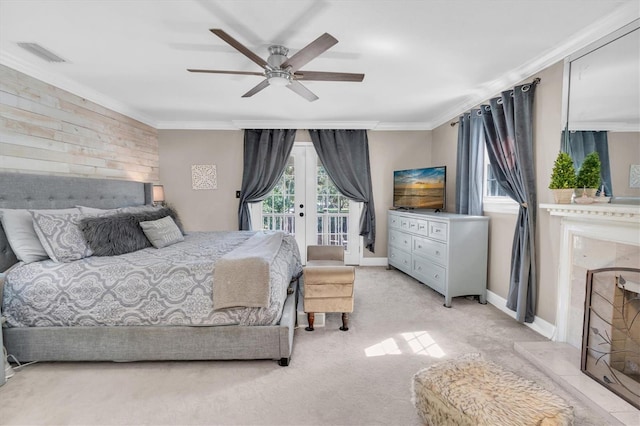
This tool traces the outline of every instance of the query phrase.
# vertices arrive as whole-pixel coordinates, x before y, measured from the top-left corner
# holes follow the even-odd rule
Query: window
[[[349,234],[348,229],[350,205],[350,200],[339,192],[335,185],[331,180],[323,166],[318,161],[317,170],[317,230],[316,243],[320,245],[341,245],[347,248]]]
[[[282,176],[270,194],[262,201],[262,230],[281,230],[295,235],[295,195],[294,174],[295,170],[293,157],[290,157]]]
[[[499,184],[493,172],[493,166],[486,159],[485,164],[485,192],[484,197],[507,197],[507,195],[503,188]]]
[[[485,149],[484,164],[483,212],[506,213],[518,213],[518,204],[508,196],[499,184],[494,173]]]

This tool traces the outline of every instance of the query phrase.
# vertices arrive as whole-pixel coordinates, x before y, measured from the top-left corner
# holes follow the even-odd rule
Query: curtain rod
[[[527,83],[530,85],[536,85],[540,83],[541,82],[541,78],[537,77],[530,83]],[[459,123],[459,122],[460,121],[450,122],[450,126],[453,127]],[[523,84],[523,86],[526,86],[527,84]]]

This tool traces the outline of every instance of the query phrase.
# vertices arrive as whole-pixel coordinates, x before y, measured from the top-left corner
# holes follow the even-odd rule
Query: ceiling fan
[[[241,97],[250,97],[270,85],[279,86],[285,86],[309,101],[314,101],[319,98],[299,81],[336,81],[361,82],[364,78],[364,74],[315,71],[303,71],[299,69],[336,44],[339,41],[329,34],[325,33],[290,57],[287,56],[289,49],[280,45],[273,45],[268,48],[270,54],[266,61],[254,53],[238,41],[221,29],[209,29],[213,33],[264,69],[263,72],[234,71],[199,69],[188,69],[189,72],[223,74],[253,75],[266,77],[263,81],[247,92]]]

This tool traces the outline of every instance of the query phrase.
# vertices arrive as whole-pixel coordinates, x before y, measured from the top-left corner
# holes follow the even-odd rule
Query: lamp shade
[[[164,188],[163,185],[154,185],[153,188],[153,201],[156,202],[164,202],[165,200]]]

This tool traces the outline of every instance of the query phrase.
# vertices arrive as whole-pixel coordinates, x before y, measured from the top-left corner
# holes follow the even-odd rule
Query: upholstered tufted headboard
[[[145,183],[119,180],[40,175],[16,173],[6,173],[0,172],[0,208],[23,209],[44,209],[67,208],[79,205],[98,208],[113,208],[131,206],[152,203],[152,183]],[[4,271],[17,261],[8,243],[4,231],[0,224],[0,272]]]

